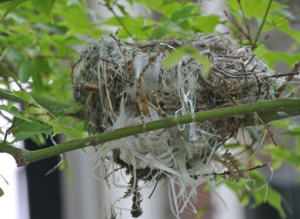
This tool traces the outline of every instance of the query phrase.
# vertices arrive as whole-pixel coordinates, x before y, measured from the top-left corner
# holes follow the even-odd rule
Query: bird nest
[[[143,124],[144,129],[148,122],[163,119],[167,120],[178,116],[255,102],[261,99],[274,99],[275,88],[283,83],[274,72],[247,47],[239,47],[235,41],[220,35],[206,35],[198,34],[191,40],[186,39],[178,41],[154,41],[138,45],[133,45],[122,42],[116,35],[101,36],[99,40],[86,43],[80,53],[80,59],[75,65],[72,72],[72,79],[75,102],[86,100],[86,114],[88,121],[88,130],[89,134],[103,133],[133,125]],[[228,139],[236,136],[239,128],[243,126],[244,116],[233,116],[227,118],[210,120],[182,125],[162,130],[147,132],[108,142],[100,146],[93,157],[102,169],[101,179],[106,180],[112,171],[113,180],[117,169],[123,168],[131,177],[125,197],[133,195],[132,215],[136,217],[142,213],[140,203],[142,199],[140,191],[161,179],[168,178],[172,183],[181,184],[180,194],[175,195],[175,190],[171,190],[176,203],[176,197],[181,197],[184,201],[181,209],[175,204],[174,212],[177,216],[189,203],[191,195],[186,191],[186,187],[191,187],[191,191],[203,182],[210,181],[215,175],[216,170],[221,170],[220,165],[226,170],[223,175],[230,179],[247,178],[247,171],[238,168],[237,161],[229,151],[221,150]],[[164,68],[162,63],[169,53],[179,47],[187,43],[198,50],[201,55],[208,57],[211,63],[211,68],[209,74],[205,72],[203,66],[190,55],[183,56],[173,68]],[[144,186],[138,186],[139,181],[144,181]]]

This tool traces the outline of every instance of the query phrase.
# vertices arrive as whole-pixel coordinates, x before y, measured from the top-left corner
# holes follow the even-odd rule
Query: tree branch
[[[196,113],[193,115],[188,115],[178,116],[175,120],[174,116],[171,121],[159,120],[147,123],[145,131],[147,132],[165,128],[169,128],[177,125],[208,120],[223,118],[232,116],[257,112],[261,119],[266,123],[274,120],[286,118],[300,114],[300,99],[278,99],[272,100],[262,101],[254,103],[207,111]],[[98,145],[110,141],[138,134],[143,132],[143,124],[119,129],[110,132],[97,135],[90,137],[74,140],[60,144],[56,146],[35,151],[31,151],[20,149],[5,143],[0,143],[0,152],[8,153],[15,157],[18,166],[28,165],[28,163],[40,160],[66,152],[85,147]],[[253,120],[250,117],[245,120],[244,126],[250,126],[255,124]]]

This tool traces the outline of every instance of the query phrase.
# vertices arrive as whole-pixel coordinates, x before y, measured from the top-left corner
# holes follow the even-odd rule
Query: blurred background
[[[26,167],[17,168],[14,159],[9,155],[1,154],[0,161],[0,174],[8,181],[9,185],[0,177],[0,187],[5,191],[5,195],[0,198],[0,218],[7,219],[84,219],[99,219],[110,218],[109,211],[111,205],[120,206],[119,202],[113,202],[123,196],[125,189],[110,189],[95,178],[98,170],[93,168],[97,165],[90,160],[93,148],[87,148],[87,155],[80,150],[70,152],[64,155],[69,163],[72,174],[72,181],[69,181],[66,171],[57,170],[46,176],[44,175],[60,161],[60,156],[33,163]],[[203,187],[199,189],[198,201],[195,205],[197,209],[209,208],[200,218],[204,219],[252,219],[269,218],[276,219],[280,217],[277,211],[265,203],[257,208],[252,208],[250,203],[246,208],[240,205],[234,193],[223,185],[217,188],[217,192],[227,206],[213,192],[209,193],[203,191]],[[300,218],[300,210],[298,206],[300,202],[300,188],[297,182],[298,174],[287,165],[283,165],[280,169],[276,171],[270,184],[284,196],[284,202],[289,203],[290,209],[285,207],[288,219]],[[171,213],[168,192],[168,183],[159,183],[152,197],[148,199],[153,188],[149,188],[143,195],[144,199],[141,205],[144,211],[140,219],[156,218],[161,219],[172,219],[176,217]],[[270,38],[264,43],[270,50],[285,51],[293,43],[292,39],[279,32],[269,32]],[[203,0],[203,8],[209,13],[214,13],[223,16],[224,0],[215,0],[207,1]],[[94,0],[85,0],[86,4],[95,11],[99,12],[102,17],[112,18],[112,14],[102,7]],[[148,14],[143,8],[136,4],[132,10],[128,4],[125,9],[135,15],[139,13]],[[132,218],[130,212],[116,208],[117,218],[127,219]],[[285,2],[290,6],[291,13],[300,10],[300,4],[298,0]],[[18,146],[33,150],[40,148],[34,142],[26,141]],[[276,70],[287,73],[291,69],[282,63],[276,65]],[[122,207],[130,209],[133,201],[129,198],[122,201]],[[182,214],[181,219],[190,219],[199,218],[196,214]],[[292,25],[294,29],[300,30],[300,22],[295,21]],[[229,31],[223,26],[217,27],[220,32]],[[59,143],[64,137],[60,136],[55,139]],[[151,14],[155,19],[159,19],[159,14]],[[49,141],[47,145],[52,147],[53,143]]]

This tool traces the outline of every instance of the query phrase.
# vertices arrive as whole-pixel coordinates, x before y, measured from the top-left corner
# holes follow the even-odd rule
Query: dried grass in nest
[[[89,41],[80,52],[80,59],[72,73],[72,78],[75,102],[86,99],[86,114],[88,118],[88,130],[90,134],[107,132],[127,126],[142,124],[170,116],[175,117],[179,115],[193,114],[197,112],[255,102],[261,99],[274,99],[274,88],[282,84],[282,80],[275,77],[275,73],[247,47],[239,47],[236,42],[226,37],[218,35],[204,35],[198,34],[191,40],[186,39],[179,41],[155,41],[138,46],[125,44],[115,36],[103,36],[97,41]],[[228,160],[221,156],[222,147],[228,139],[236,136],[239,127],[243,125],[243,117],[237,116],[184,125],[180,125],[169,129],[136,135],[106,143],[99,148],[93,157],[103,169],[102,179],[106,180],[110,169],[114,178],[117,166],[126,169],[127,173],[132,175],[127,195],[134,194],[133,216],[141,214],[140,203],[140,190],[163,178],[169,178],[174,189],[174,184],[181,184],[179,195],[184,201],[180,209],[174,197],[174,214],[179,215],[189,203],[191,195],[185,191],[187,187],[191,187],[191,193],[195,192],[195,188],[202,183],[210,180],[216,171],[221,169],[220,164],[224,165],[228,171],[225,175],[232,179],[246,178],[246,173],[233,166],[237,161],[230,154]],[[188,44],[197,49],[201,55],[208,57],[211,62],[211,71],[207,76],[200,63],[188,55],[182,57],[175,67],[168,69],[162,67],[162,62],[170,52],[178,47]],[[138,181],[145,181],[144,185],[138,188]],[[176,193],[171,189],[172,196],[177,197]],[[232,166],[229,158],[232,157]]]

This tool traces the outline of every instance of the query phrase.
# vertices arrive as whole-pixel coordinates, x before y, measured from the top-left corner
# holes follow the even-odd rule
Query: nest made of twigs
[[[114,35],[106,36],[101,36],[99,40],[86,43],[80,53],[80,59],[76,64],[72,76],[74,99],[78,102],[86,98],[86,114],[88,118],[88,130],[90,134],[107,132],[127,126],[142,124],[163,118],[167,115],[174,117],[204,111],[255,102],[261,99],[273,99],[275,87],[282,83],[280,79],[274,78],[275,73],[247,47],[239,47],[235,41],[221,35],[206,35],[198,34],[191,40],[186,39],[178,41],[154,41],[138,45],[132,45],[124,43]],[[114,163],[126,169],[133,177],[131,188],[136,188],[138,180],[150,182],[166,177],[179,181],[181,185],[194,187],[207,180],[208,173],[212,173],[214,166],[212,161],[227,140],[236,136],[239,127],[243,125],[244,116],[235,116],[222,119],[217,119],[185,125],[181,125],[165,130],[161,130],[150,133],[144,133],[105,143],[94,155],[94,159],[98,159],[102,161],[104,172],[102,178],[106,179],[110,164],[115,171]],[[200,54],[209,58],[211,63],[211,69],[209,74],[205,73],[201,64],[189,55],[183,56],[174,68],[167,69],[162,66],[163,61],[171,51],[184,44],[189,44],[198,50]]]

